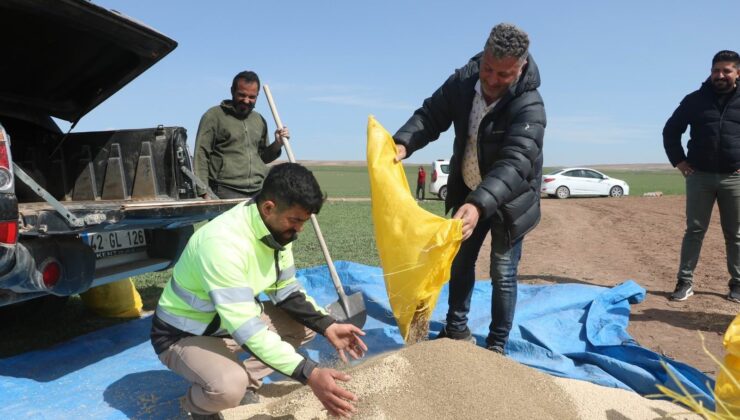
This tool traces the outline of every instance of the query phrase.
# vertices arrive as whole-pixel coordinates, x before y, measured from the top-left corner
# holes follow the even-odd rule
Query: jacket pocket
[[[484,171],[487,171],[497,159],[499,152],[505,136],[506,130],[491,129],[484,132],[485,134],[479,138],[479,145],[481,165]]]
[[[512,243],[522,238],[536,226],[540,222],[539,194],[532,191],[527,191],[502,206],[501,212],[506,229],[509,234],[509,240]]]

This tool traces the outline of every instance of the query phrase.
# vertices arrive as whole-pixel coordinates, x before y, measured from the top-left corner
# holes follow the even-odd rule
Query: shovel
[[[310,219],[326,261],[335,288],[339,298],[338,301],[329,304],[326,308],[329,314],[339,322],[351,324],[361,328],[364,326],[367,316],[367,312],[361,291],[348,296],[346,295],[337,273],[332,259],[330,255],[315,215],[311,214]],[[281,121],[276,108],[268,85],[263,85],[263,89],[265,93],[273,116],[278,129],[282,129],[283,125]],[[288,157],[289,162],[296,163],[288,138],[282,138]]]

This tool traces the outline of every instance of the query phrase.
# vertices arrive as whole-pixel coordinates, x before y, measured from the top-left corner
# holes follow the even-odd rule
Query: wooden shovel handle
[[[311,214],[310,219],[317,236],[321,249],[326,261],[333,282],[340,299],[341,304],[346,313],[349,314],[348,307],[347,298],[342,286],[320,228],[316,216]],[[263,87],[269,106],[278,129],[282,129],[283,125],[278,113],[268,85],[264,83]],[[282,138],[288,156],[288,160],[293,163],[296,162],[289,140],[286,138]]]

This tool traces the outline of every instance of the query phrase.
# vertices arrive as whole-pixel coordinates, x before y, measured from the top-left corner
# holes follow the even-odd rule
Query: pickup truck
[[[133,275],[170,268],[178,258],[196,224],[214,217],[240,201],[197,198],[193,184],[201,182],[194,176],[184,128],[156,126],[150,128],[92,132],[71,132],[83,116],[172,51],[178,43],[135,20],[83,0],[3,0],[0,4],[0,37],[4,43],[0,56],[0,307],[48,295],[67,296]],[[71,130],[62,133],[54,118],[71,122]]]

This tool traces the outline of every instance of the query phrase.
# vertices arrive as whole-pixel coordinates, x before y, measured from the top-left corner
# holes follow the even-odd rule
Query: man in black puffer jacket
[[[740,303],[740,95],[736,84],[740,62],[740,57],[737,52],[724,50],[714,54],[710,78],[703,83],[700,89],[686,96],[667,122],[663,131],[664,148],[672,165],[680,170],[686,181],[686,220],[687,226],[682,243],[677,283],[670,299],[682,301],[693,295],[693,272],[697,264],[704,236],[708,228],[714,203],[718,204],[722,228],[726,245],[728,271],[730,275],[728,299]],[[691,126],[687,157],[681,143],[681,136],[689,125]]]
[[[454,210],[454,218],[463,220],[463,243],[452,265],[447,323],[438,337],[475,341],[467,325],[467,316],[475,280],[475,263],[486,234],[490,231],[492,236],[490,273],[494,287],[491,324],[485,347],[502,354],[511,328],[515,310],[517,290],[517,269],[521,255],[523,238],[540,220],[540,187],[543,157],[542,150],[546,120],[543,101],[537,90],[540,84],[538,68],[528,50],[529,42],[528,35],[514,25],[500,23],[493,28],[482,53],[477,55],[465,66],[455,71],[394,136],[398,151],[397,160],[409,157],[415,151],[436,139],[454,123],[455,137],[447,187],[446,211]]]

